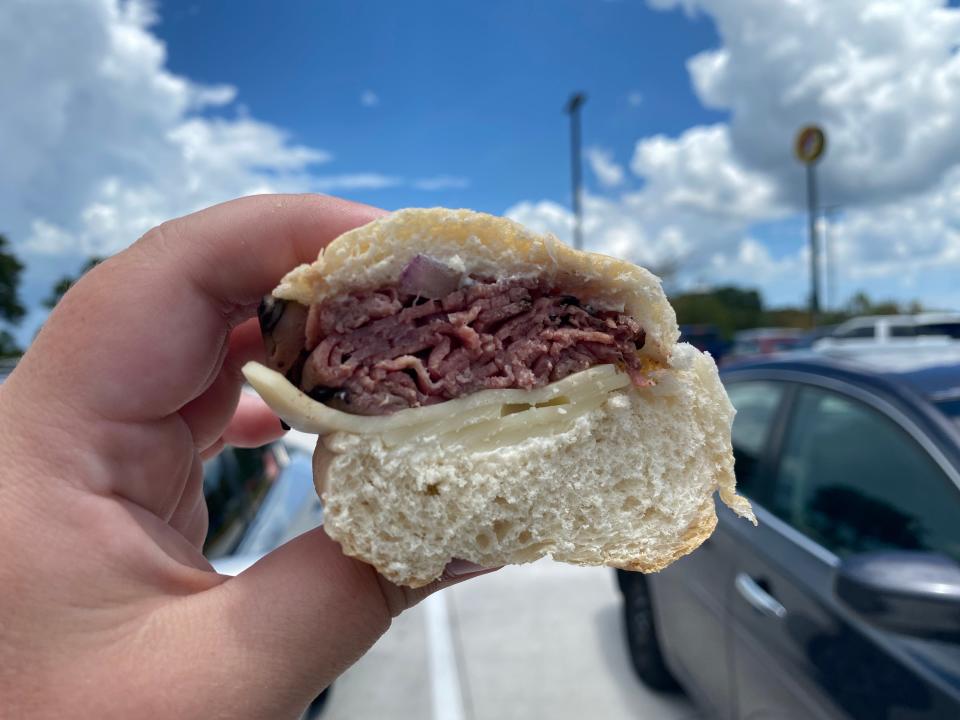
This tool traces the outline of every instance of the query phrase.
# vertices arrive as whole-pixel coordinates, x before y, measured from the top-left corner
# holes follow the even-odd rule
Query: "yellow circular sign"
[[[817,126],[813,125],[809,125],[802,128],[798,133],[796,137],[794,149],[797,157],[800,161],[806,164],[811,164],[816,162],[824,153],[826,146],[826,139],[823,130]]]

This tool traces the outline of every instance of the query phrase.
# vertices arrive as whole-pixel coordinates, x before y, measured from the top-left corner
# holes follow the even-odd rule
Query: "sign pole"
[[[826,137],[822,129],[814,125],[807,125],[799,131],[795,139],[794,150],[797,158],[805,165],[809,234],[811,280],[811,290],[809,307],[811,327],[816,328],[819,319],[820,307],[819,249],[817,227],[817,189],[815,173],[815,165],[822,156],[826,148]]]
[[[820,309],[820,299],[819,246],[817,228],[817,190],[814,163],[807,163],[806,168],[806,174],[810,255],[811,288],[810,305],[811,326],[815,328],[818,324]]]

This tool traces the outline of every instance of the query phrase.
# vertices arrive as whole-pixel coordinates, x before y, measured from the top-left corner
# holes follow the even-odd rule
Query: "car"
[[[811,349],[816,342],[833,334],[839,325],[817,325],[815,327],[805,330],[799,339],[795,349]]]
[[[680,326],[681,337],[679,341],[689,343],[702,352],[708,352],[718,363],[728,350],[728,343],[724,340],[720,331],[715,325],[707,324],[686,324]]]
[[[220,454],[204,462],[204,489],[210,521],[204,551],[216,571],[226,575],[238,575],[272,550],[298,535],[322,524],[323,516],[322,506],[314,489],[311,455],[317,438],[291,431],[282,440],[260,448],[243,449],[227,446]],[[322,713],[330,694],[328,687],[311,702],[300,720],[316,720]]]
[[[960,718],[960,362],[936,362],[923,353],[912,366],[903,359],[886,367],[807,353],[743,364],[726,368],[721,375],[737,413],[732,432],[738,489],[751,500],[759,523],[756,527],[718,505],[718,529],[699,549],[657,574],[616,572],[623,595],[627,645],[637,674],[649,686],[662,690],[682,689],[720,720],[759,718],[786,720],[817,718],[871,720],[900,717],[939,719]]]
[[[258,558],[299,534],[322,524],[322,508],[313,486],[311,457],[312,449],[295,433],[288,433],[281,442],[275,442],[260,448],[237,448],[228,446],[218,455],[204,463],[204,492],[208,507],[209,525],[204,551],[215,566],[236,565],[243,558]]]
[[[838,325],[826,336],[820,339],[814,344],[814,348],[820,350],[831,348],[851,347],[856,348],[879,344],[901,345],[908,344],[941,344],[945,341],[953,341],[960,340],[960,314],[952,313],[919,313],[912,315],[864,316],[853,318]]]
[[[792,350],[799,347],[803,341],[805,331],[795,328],[757,328],[737,332],[734,336],[733,346],[724,359],[724,364],[743,361],[747,359]]]

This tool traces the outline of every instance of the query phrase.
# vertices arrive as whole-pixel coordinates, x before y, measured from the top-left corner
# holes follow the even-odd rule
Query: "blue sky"
[[[18,100],[0,107],[0,228],[27,264],[22,295],[32,311],[18,332],[26,341],[45,316],[40,303],[59,276],[75,272],[89,256],[116,253],[156,223],[236,196],[259,192],[327,192],[386,207],[446,205],[500,213],[570,241],[568,121],[561,108],[574,89],[589,94],[583,111],[585,247],[672,272],[665,280],[670,291],[727,284],[758,288],[771,305],[803,303],[809,286],[803,171],[791,153],[792,137],[803,123],[818,123],[828,131],[828,152],[818,167],[822,205],[837,207],[830,228],[838,302],[863,289],[876,296],[960,311],[960,9],[944,0],[556,0],[449,2],[358,0],[243,2],[228,0],[6,0],[0,4],[0,95]]]
[[[287,129],[297,142],[332,150],[329,172],[375,172],[398,177],[448,175],[469,178],[470,187],[432,194],[407,187],[341,193],[389,208],[436,202],[501,213],[521,198],[542,197],[565,203],[569,200],[569,125],[561,109],[571,91],[582,89],[590,96],[584,111],[584,144],[602,143],[626,160],[637,137],[659,133],[674,135],[695,124],[711,122],[725,114],[703,109],[692,91],[684,63],[687,57],[718,42],[712,24],[706,16],[693,20],[678,12],[655,12],[642,3],[565,0],[462,2],[332,1],[295,0],[280,3],[188,2],[162,2],[156,32],[167,44],[170,70],[204,83],[230,83],[238,88],[238,101],[258,117]],[[380,101],[374,108],[361,105],[363,92],[372,91]],[[216,112],[237,112],[234,105]],[[586,183],[597,184],[588,172]]]

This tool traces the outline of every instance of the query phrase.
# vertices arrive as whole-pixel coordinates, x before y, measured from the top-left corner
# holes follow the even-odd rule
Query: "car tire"
[[[301,720],[317,720],[321,717],[328,700],[332,686],[329,686],[320,693],[310,704],[301,717]]]
[[[656,631],[652,600],[646,578],[640,573],[618,571],[618,578],[624,597],[624,617],[628,652],[634,669],[640,680],[651,689],[663,692],[675,693],[683,691],[665,663]]]

